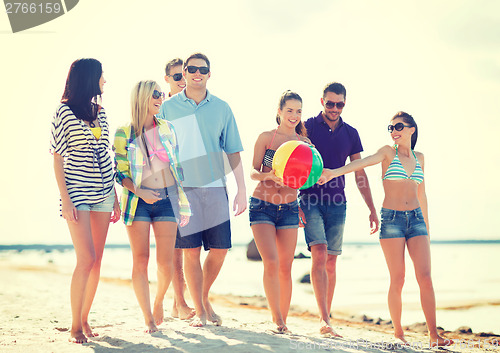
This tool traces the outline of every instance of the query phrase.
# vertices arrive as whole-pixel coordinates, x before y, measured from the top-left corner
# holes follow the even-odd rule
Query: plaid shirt
[[[131,125],[126,125],[118,128],[116,132],[113,147],[115,153],[116,177],[117,182],[122,185],[123,179],[130,178],[138,189],[142,182],[142,174],[145,163],[144,156],[140,147],[137,142],[137,138],[134,130]],[[180,215],[191,216],[190,206],[186,195],[183,190],[181,183],[184,180],[182,168],[179,163],[179,154],[177,141],[174,129],[170,122],[160,119],[156,119],[160,140],[165,148],[169,158],[170,170],[176,182],[180,209],[179,210]],[[133,221],[139,198],[132,192],[123,187],[121,201],[122,219],[126,225],[131,225]]]

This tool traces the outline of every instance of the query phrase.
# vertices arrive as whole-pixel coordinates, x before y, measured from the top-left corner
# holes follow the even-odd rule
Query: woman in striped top
[[[418,132],[417,125],[412,116],[404,112],[399,112],[392,119],[388,129],[394,142],[394,146],[387,145],[378,150],[375,154],[352,162],[343,167],[334,170],[325,169],[318,183],[323,184],[336,177],[380,163],[382,164],[383,182],[385,194],[381,216],[382,220],[380,234],[380,242],[390,274],[390,286],[388,296],[389,309],[394,329],[395,337],[406,343],[401,323],[402,302],[401,297],[405,274],[405,264],[404,255],[406,246],[413,262],[420,291],[421,304],[427,323],[431,346],[444,346],[452,344],[452,340],[441,337],[437,332],[435,296],[431,276],[431,264],[428,215],[423,171],[424,165],[424,155],[413,150],[417,140]]]
[[[123,219],[127,229],[133,257],[132,281],[137,298],[145,319],[147,333],[158,332],[157,326],[164,321],[163,300],[171,280],[173,268],[173,258],[177,229],[177,218],[181,227],[188,223],[191,212],[190,207],[182,187],[183,173],[179,164],[178,145],[173,125],[168,121],[156,118],[165,95],[155,81],[139,81],[132,90],[131,105],[131,124],[118,128],[115,135],[114,147],[117,170],[116,180],[123,186],[121,199]],[[148,268],[150,243],[149,236],[151,225],[155,233],[158,285],[153,311],[151,307],[147,266]]]
[[[77,343],[87,342],[87,337],[97,336],[88,325],[88,316],[99,280],[101,260],[110,221],[115,222],[120,218],[120,212],[114,188],[114,175],[112,159],[109,154],[109,130],[105,111],[99,104],[105,81],[103,76],[101,63],[94,59],[79,59],[72,63],[68,75],[61,105],[57,108],[52,124],[51,151],[54,157],[54,170],[61,198],[61,215],[67,221],[77,258],[77,263],[72,277],[71,290],[72,324],[70,341]]]

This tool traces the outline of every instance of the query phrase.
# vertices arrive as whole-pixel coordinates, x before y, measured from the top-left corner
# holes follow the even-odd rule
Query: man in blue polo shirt
[[[205,87],[210,76],[210,62],[204,54],[194,53],[184,63],[183,72],[186,82],[186,88],[162,104],[159,116],[172,122],[176,132],[179,144],[179,154],[184,173],[184,186],[193,214],[188,225],[179,229],[175,248],[183,249],[185,262],[184,267],[189,290],[196,310],[196,317],[191,326],[204,326],[208,320],[220,325],[222,320],[214,311],[208,299],[209,291],[221,268],[228,250],[231,246],[228,199],[226,189],[226,175],[232,171],[235,177],[238,190],[233,204],[235,215],[241,214],[247,208],[246,193],[243,170],[239,153],[243,150],[235,119],[228,104],[210,93]],[[202,246],[209,251],[202,268],[200,259]]]
[[[301,191],[300,201],[301,215],[305,221],[305,237],[312,256],[311,280],[320,314],[321,327],[320,333],[327,336],[339,336],[333,329],[330,322],[330,315],[332,302],[336,281],[336,261],[342,250],[343,233],[346,215],[345,179],[342,175],[323,185],[316,184],[311,188]],[[309,138],[321,155],[326,168],[337,168],[345,165],[348,156],[351,161],[361,158],[362,146],[357,130],[344,122],[340,116],[345,105],[346,91],[343,85],[335,82],[329,84],[325,87],[321,101],[324,110],[317,116],[308,119],[305,124]],[[358,188],[370,211],[369,219],[372,233],[377,232],[379,222],[373,202],[367,177],[364,170],[356,172],[355,177]]]

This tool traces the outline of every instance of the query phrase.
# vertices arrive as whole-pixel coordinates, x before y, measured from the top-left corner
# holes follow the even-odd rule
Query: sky
[[[63,16],[37,27],[13,34],[6,13],[0,12],[0,46],[2,50],[0,70],[0,96],[3,137],[0,141],[2,166],[0,181],[3,187],[0,205],[0,244],[25,243],[70,243],[67,225],[58,217],[59,201],[49,148],[50,122],[61,97],[70,64],[79,57],[94,57],[102,62],[106,83],[102,100],[112,129],[129,122],[130,90],[138,80],[154,79],[167,91],[167,86],[163,79],[165,63],[175,57],[184,58],[194,52],[201,51],[210,58],[212,75],[208,83],[208,90],[229,103],[236,118],[245,150],[242,154],[249,197],[256,185],[249,177],[254,143],[260,132],[274,128],[278,101],[282,92],[290,88],[303,97],[303,120],[320,113],[322,89],[330,81],[342,82],[348,91],[342,118],[358,130],[367,156],[391,141],[386,129],[391,117],[401,109],[413,115],[419,127],[419,139],[415,149],[425,154],[426,191],[429,202],[431,238],[442,240],[465,239],[500,239],[500,232],[495,220],[500,211],[499,156],[500,107],[497,96],[500,92],[500,5],[499,1],[445,0],[441,1],[295,0],[189,1],[164,1],[84,0]],[[348,217],[343,241],[376,241],[377,237],[369,235],[368,210],[354,184],[354,175],[347,179]],[[233,220],[233,243],[243,243],[252,239],[246,212]],[[380,165],[367,169],[376,208],[380,209],[383,199]],[[108,243],[127,243],[123,223],[111,226]],[[230,198],[234,191],[234,183],[230,182]]]

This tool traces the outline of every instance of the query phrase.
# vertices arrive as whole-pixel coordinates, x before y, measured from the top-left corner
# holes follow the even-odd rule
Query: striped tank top
[[[424,181],[424,176],[423,171],[419,162],[413,150],[412,149],[412,153],[416,161],[415,169],[409,177],[403,166],[399,159],[397,146],[395,146],[396,154],[394,158],[391,162],[384,175],[383,180],[402,180],[409,179],[415,181],[418,185]]]

